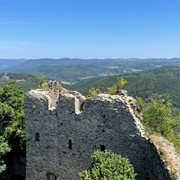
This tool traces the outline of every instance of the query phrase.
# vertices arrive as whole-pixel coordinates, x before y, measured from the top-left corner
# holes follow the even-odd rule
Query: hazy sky
[[[138,58],[159,57],[180,57],[180,0],[0,0],[0,58],[41,58],[45,57],[60,58],[64,57],[77,58],[127,58],[134,57]]]

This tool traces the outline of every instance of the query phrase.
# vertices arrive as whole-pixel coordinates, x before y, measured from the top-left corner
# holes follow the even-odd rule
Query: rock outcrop
[[[142,119],[138,116],[134,114],[134,110],[137,110],[132,97],[128,97],[126,93],[125,94],[115,95],[101,94],[97,96],[86,98],[76,91],[71,92],[62,88],[57,82],[51,81],[49,84],[49,91],[33,90],[26,94],[25,102],[26,120],[27,161],[26,170],[26,180],[45,180],[49,178],[63,180],[79,180],[78,173],[82,171],[88,167],[90,161],[90,157],[94,150],[99,149],[103,151],[105,149],[109,149],[128,158],[133,165],[137,174],[137,179],[142,180],[171,180],[169,173],[160,157],[156,148],[146,137],[141,123]]]

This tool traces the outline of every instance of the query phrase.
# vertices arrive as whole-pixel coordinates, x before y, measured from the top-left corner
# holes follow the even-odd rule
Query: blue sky
[[[59,58],[67,57],[72,58],[128,58],[134,57],[138,58],[163,57],[169,58],[174,57],[180,57],[180,0],[0,0],[0,58],[42,58],[44,57]]]

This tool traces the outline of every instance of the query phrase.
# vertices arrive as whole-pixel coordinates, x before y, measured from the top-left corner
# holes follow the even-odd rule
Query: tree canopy
[[[18,150],[25,151],[25,125],[24,120],[25,122],[24,107],[24,93],[22,89],[21,88],[14,85],[14,82],[11,82],[4,87],[5,88],[0,88],[0,140],[0,173],[5,170],[6,166],[4,163],[3,158],[4,155],[11,150],[20,151]]]
[[[151,97],[151,102],[148,103],[143,109],[143,115],[144,121],[143,121],[147,131],[151,134],[158,134],[165,137],[166,138],[170,141],[173,142],[178,151],[180,151],[180,117],[178,114],[175,116],[173,116],[173,111],[172,104],[168,101],[167,101],[160,96],[156,96],[152,98]]]
[[[171,103],[167,101],[167,102],[163,99],[156,99],[151,102],[153,103],[149,103],[144,110],[144,121],[145,125],[146,125],[153,131],[159,133],[163,136],[167,135],[170,131],[172,122],[172,118],[171,117],[172,111],[171,109],[172,105]]]

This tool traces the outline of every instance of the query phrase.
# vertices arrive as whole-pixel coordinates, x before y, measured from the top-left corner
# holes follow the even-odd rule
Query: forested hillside
[[[127,90],[129,95],[135,97],[137,96],[142,98],[146,101],[151,95],[156,94],[160,94],[164,96],[164,97],[172,102],[174,106],[180,108],[180,66],[168,66],[166,67],[162,67],[151,70],[138,73],[125,74],[116,76],[111,76],[99,78],[94,78],[83,80],[73,85],[70,86],[64,85],[70,89],[71,89],[79,91],[84,94],[87,95],[89,90],[93,87],[95,88],[99,88],[101,92],[107,92],[107,88],[113,86],[116,82],[119,77],[123,76],[127,81],[127,83],[123,88]]]
[[[15,85],[18,86],[22,87],[25,92],[30,91],[28,90],[34,89],[38,87],[39,81],[37,77],[33,75],[29,74],[24,74],[26,73],[21,74],[15,73],[8,73],[0,72],[0,87],[3,87],[8,83],[12,81],[14,81]]]

